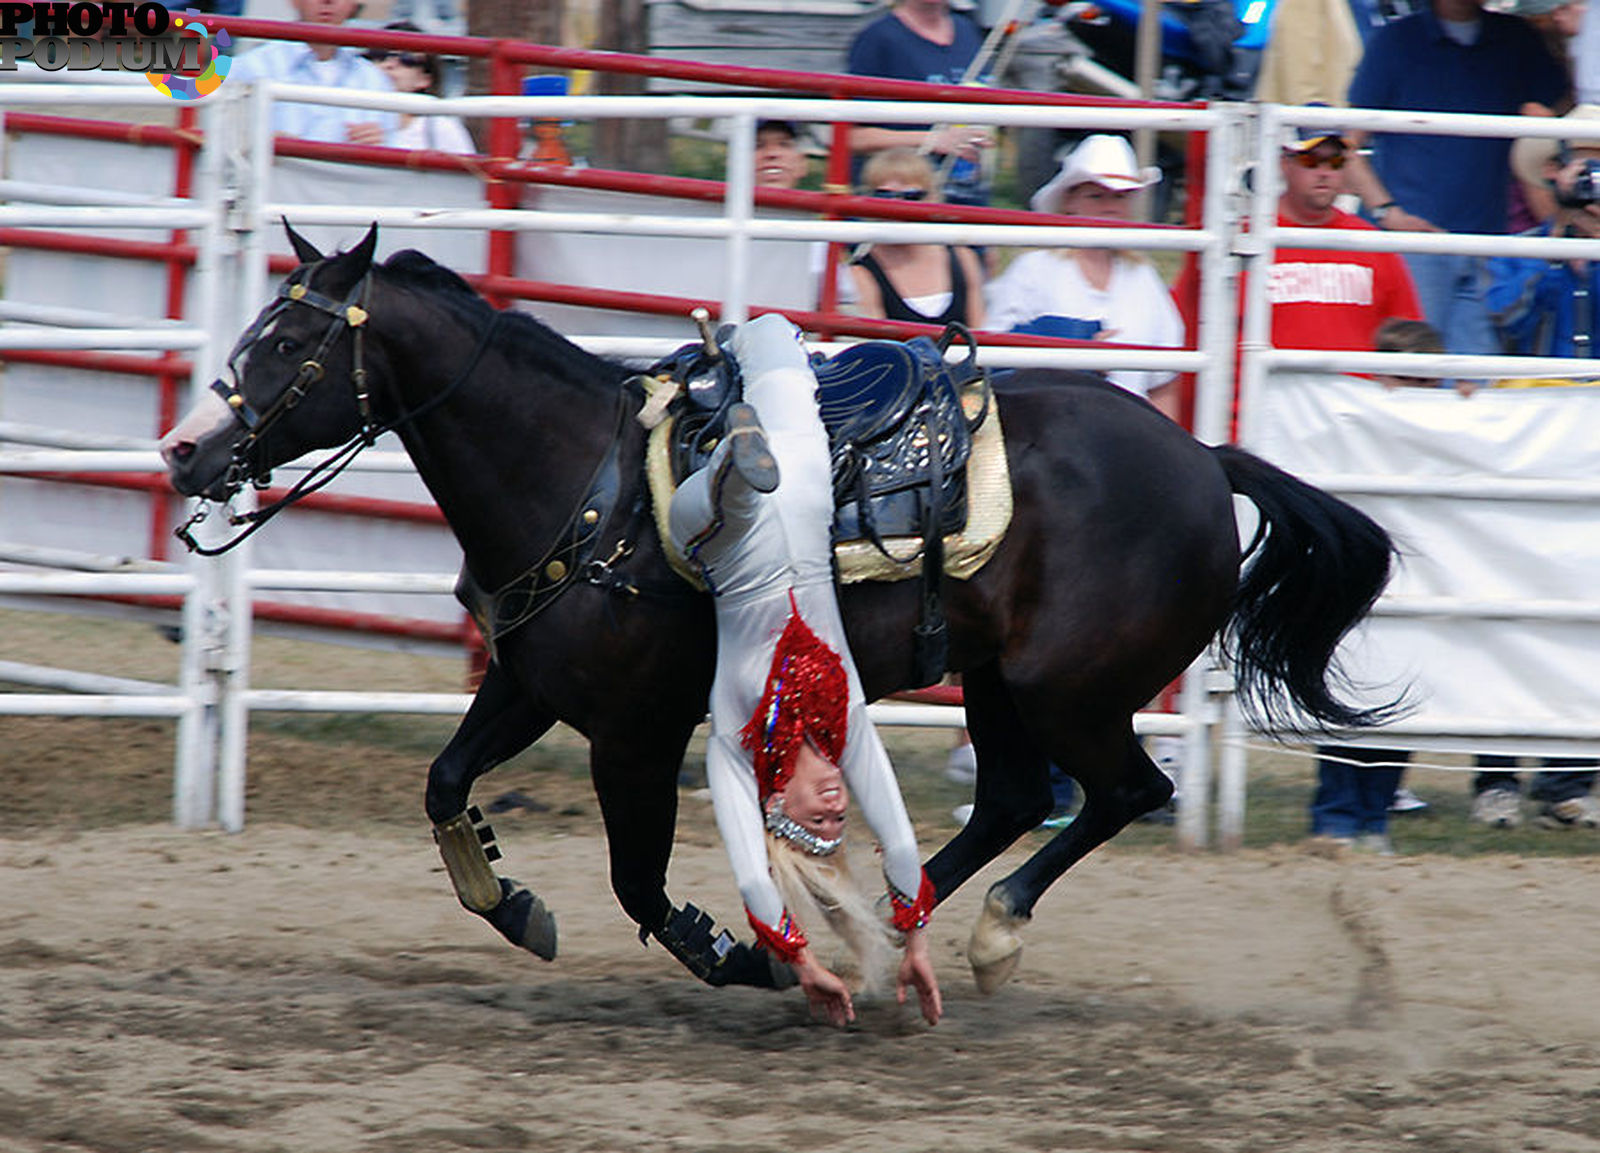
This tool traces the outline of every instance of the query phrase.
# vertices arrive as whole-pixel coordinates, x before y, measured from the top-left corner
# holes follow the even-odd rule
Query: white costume
[[[1041,316],[1060,316],[1099,321],[1112,342],[1181,348],[1184,338],[1184,325],[1164,281],[1153,265],[1119,256],[1114,259],[1112,277],[1105,291],[1092,286],[1069,251],[1037,250],[1018,257],[985,290],[989,328],[1000,333]],[[1173,378],[1170,372],[1119,369],[1106,374],[1114,384],[1143,396]]]
[[[866,713],[866,701],[851,657],[833,586],[830,531],[833,510],[829,446],[816,401],[817,382],[796,329],[775,313],[739,327],[731,346],[743,374],[745,399],[759,416],[782,479],[774,493],[758,493],[725,461],[734,439],[726,436],[707,466],[688,477],[673,496],[669,521],[674,542],[703,572],[716,598],[717,662],[710,705],[712,731],[707,750],[707,774],[718,823],[746,909],[759,937],[783,959],[792,960],[805,938],[788,935],[792,923],[769,873],[763,805],[773,783],[758,780],[759,755],[740,736],[763,702],[778,645],[795,615],[836,655],[849,691],[830,703],[844,718],[843,743],[835,759],[866,821],[882,846],[883,864],[900,928],[924,924],[933,895],[923,876],[914,835],[887,753]]]

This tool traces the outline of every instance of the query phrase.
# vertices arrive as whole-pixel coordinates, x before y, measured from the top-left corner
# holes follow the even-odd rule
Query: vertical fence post
[[[720,320],[727,324],[740,324],[748,318],[749,301],[747,296],[750,244],[749,226],[753,215],[755,116],[746,112],[733,116],[727,152],[724,188],[724,216],[733,228],[725,243],[725,284]]]
[[[509,58],[507,51],[511,41],[495,41],[490,57],[490,91],[496,95],[520,95],[520,69],[516,62]],[[487,244],[486,271],[491,280],[511,277],[515,271],[516,234],[507,230],[490,230]],[[499,162],[515,160],[520,150],[520,132],[514,117],[495,117],[490,120],[487,142],[490,155]],[[495,209],[516,208],[520,201],[521,185],[494,174],[496,170],[493,165],[487,181],[486,196],[488,207]],[[509,304],[509,298],[492,292],[486,295],[493,307],[502,308]]]

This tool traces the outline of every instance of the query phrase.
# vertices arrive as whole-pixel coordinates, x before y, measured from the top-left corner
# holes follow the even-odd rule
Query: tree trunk
[[[667,126],[665,120],[629,120],[608,118],[595,123],[593,141],[593,161],[596,166],[659,173],[668,171]],[[649,51],[648,21],[645,0],[602,0],[600,31],[597,47],[606,50],[644,55]],[[601,94],[622,95],[644,94],[647,90],[647,77],[605,72],[596,76],[596,91]]]
[[[561,45],[567,0],[538,0],[532,3],[527,0],[467,0],[467,33],[472,36],[499,39],[525,40],[548,45]],[[489,68],[487,60],[475,59],[469,63],[467,93],[477,95],[489,93]]]

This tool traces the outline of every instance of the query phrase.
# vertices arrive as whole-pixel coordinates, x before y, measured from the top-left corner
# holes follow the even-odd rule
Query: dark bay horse
[[[678,772],[690,734],[705,716],[714,660],[712,603],[672,575],[649,517],[637,412],[644,399],[625,368],[586,353],[526,315],[495,312],[456,275],[413,251],[374,265],[375,229],[352,251],[325,257],[294,236],[302,264],[235,347],[225,379],[161,444],[176,490],[220,502],[274,466],[316,449],[357,448],[379,429],[396,430],[464,550],[467,573],[482,590],[516,586],[511,624],[462,723],[429,771],[425,804],[460,900],[520,946],[553,957],[554,920],[531,891],[494,873],[467,815],[473,781],[563,721],[586,736],[609,846],[612,887],[628,915],[709,983],[783,983],[762,952],[711,937],[709,917],[671,904],[664,885],[675,826]],[[1015,932],[1048,887],[1093,848],[1169,798],[1173,787],[1142,751],[1130,719],[1222,632],[1246,706],[1277,725],[1362,726],[1385,712],[1340,700],[1334,648],[1386,585],[1393,547],[1381,528],[1353,508],[1234,447],[1204,447],[1141,400],[1089,374],[1018,370],[995,381],[1016,511],[995,555],[971,580],[944,580],[952,668],[964,674],[967,719],[979,766],[972,820],[926,864],[941,901],[1049,813],[1051,760],[1078,780],[1085,798],[1079,817],[989,891],[970,954],[979,983],[990,989],[1010,973],[1022,946]],[[920,594],[915,582],[848,585],[841,595],[850,638],[869,700],[907,686]],[[1242,558],[1232,504],[1236,492],[1261,510],[1257,540]]]

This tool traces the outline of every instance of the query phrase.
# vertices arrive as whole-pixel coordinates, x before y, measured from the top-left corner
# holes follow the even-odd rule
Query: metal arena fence
[[[101,311],[5,302],[0,355],[16,363],[129,372],[157,379],[161,428],[174,423],[185,393],[205,388],[237,334],[267,299],[270,279],[293,264],[271,250],[278,220],[345,230],[370,225],[483,241],[483,271],[470,277],[491,299],[559,302],[678,317],[700,303],[730,323],[768,309],[750,297],[752,246],[773,240],[798,245],[911,242],[1029,247],[1099,247],[1192,254],[1201,275],[1194,349],[1170,350],[1010,336],[983,339],[987,365],[1162,369],[1196,375],[1192,430],[1208,444],[1231,439],[1235,403],[1234,352],[1241,347],[1240,409],[1248,442],[1253,397],[1272,373],[1290,370],[1492,376],[1573,375],[1590,366],[1572,361],[1276,351],[1268,347],[1264,276],[1251,276],[1241,319],[1234,308],[1240,267],[1264,267],[1276,241],[1399,251],[1450,250],[1600,257],[1600,242],[1277,229],[1271,180],[1240,196],[1240,171],[1275,172],[1278,135],[1289,124],[1558,137],[1560,125],[1499,118],[1236,106],[1148,105],[705,66],[494,42],[237,20],[237,32],[488,56],[494,86],[514,91],[521,66],[616,67],[683,79],[771,87],[787,95],[431,98],[273,84],[223,90],[167,127],[117,124],[58,111],[171,108],[149,88],[38,82],[0,85],[8,130],[127,142],[172,150],[172,194],[142,196],[98,189],[92,177],[64,185],[7,179],[0,187],[0,243],[37,251],[161,262],[167,320],[132,324]],[[255,566],[253,541],[215,560],[171,555],[169,531],[184,511],[169,493],[150,438],[83,434],[0,422],[0,474],[127,486],[150,500],[147,548],[135,560],[0,543],[0,595],[38,606],[45,597],[120,598],[179,617],[183,647],[177,684],[149,684],[17,662],[0,665],[2,679],[50,691],[0,694],[0,714],[150,716],[176,718],[174,820],[241,829],[250,715],[264,711],[461,713],[468,695],[265,690],[250,687],[250,644],[258,619],[317,625],[373,622],[271,601],[275,592],[450,594],[455,572],[319,571]],[[1105,226],[1014,211],[876,202],[838,192],[777,192],[753,187],[754,127],[764,117],[824,124],[942,122],[1189,134],[1191,200],[1185,225]],[[1137,730],[1184,740],[1179,842],[1192,848],[1212,840],[1210,800],[1216,776],[1216,836],[1225,847],[1240,841],[1245,799],[1245,742],[1226,670],[1210,652],[1184,678],[1175,711],[1140,713]],[[519,158],[519,122],[612,119],[721,120],[728,136],[725,182],[535,165]],[[541,234],[691,238],[722,264],[723,295],[712,301],[539,282],[515,274],[516,237]],[[272,101],[287,100],[486,121],[490,156],[468,157],[278,139],[269,130]],[[482,180],[483,206],[369,205],[275,198],[274,168],[289,159],[469,173]],[[548,211],[519,207],[521,188],[537,184],[660,195],[669,208],[658,212]],[[845,336],[904,335],[917,327],[866,321],[833,311],[784,308],[828,352]],[[316,497],[329,509],[439,523],[425,503],[329,492]],[[678,338],[564,333],[601,355],[651,359],[679,345]],[[960,725],[958,708],[894,702],[872,707],[879,724]],[[1381,612],[1504,614],[1504,604],[1383,604]],[[350,473],[409,473],[403,453],[367,452]],[[469,632],[460,618],[415,633],[434,643],[460,647]],[[837,186],[849,160],[836,126],[828,173]],[[672,212],[673,198],[719,204],[711,217]],[[1578,728],[1539,737],[1599,746],[1600,733]],[[1593,622],[1594,603],[1538,610]],[[151,241],[84,231],[110,228],[156,234]],[[1324,478],[1335,491],[1360,491],[1361,478]],[[815,212],[821,219],[778,219],[757,210]]]

